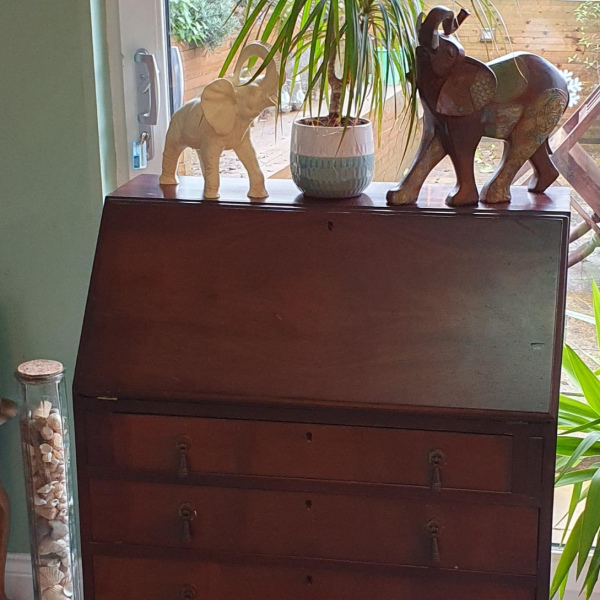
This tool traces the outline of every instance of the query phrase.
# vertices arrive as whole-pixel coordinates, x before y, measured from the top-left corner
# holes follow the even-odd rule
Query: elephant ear
[[[207,86],[202,93],[201,98],[201,103],[204,116],[218,135],[227,135],[231,133],[234,127],[238,110],[238,100],[237,93],[232,83],[225,79],[221,78],[214,81]]]
[[[491,69],[483,63],[470,57],[465,57],[448,78],[442,88],[437,105],[437,112],[447,116],[464,116],[472,114],[486,106],[492,99],[496,91],[497,85],[497,78]]]

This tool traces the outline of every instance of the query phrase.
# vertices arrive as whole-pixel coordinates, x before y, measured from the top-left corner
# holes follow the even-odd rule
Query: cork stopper
[[[55,377],[63,373],[64,367],[60,362],[52,360],[37,359],[21,363],[17,369],[17,373],[20,377],[32,380],[45,379]]]

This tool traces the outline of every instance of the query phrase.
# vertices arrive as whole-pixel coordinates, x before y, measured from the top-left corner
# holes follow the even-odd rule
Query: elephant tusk
[[[433,33],[431,41],[431,48],[436,51],[439,47],[439,33],[436,29]]]

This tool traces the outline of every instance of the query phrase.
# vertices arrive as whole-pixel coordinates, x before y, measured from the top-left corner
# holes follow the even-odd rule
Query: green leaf
[[[580,448],[582,441],[582,437],[559,436],[557,440],[557,454],[560,456],[565,456],[570,461],[574,452],[575,452]],[[600,443],[595,442],[590,446],[577,457],[578,458],[586,456],[600,456]],[[566,469],[570,468],[575,461]],[[598,432],[594,432],[595,435],[598,435]]]
[[[596,412],[596,416],[600,416],[600,381],[569,345],[565,345],[563,355],[563,367],[574,384],[580,388],[591,408]]]
[[[599,542],[600,536],[596,538],[596,545],[591,559],[589,568],[583,584],[582,591],[585,589],[586,593],[585,595],[586,599],[590,597],[597,582],[600,571],[600,547]]]
[[[588,491],[588,495],[584,511],[582,514],[583,517],[579,542],[577,570],[577,578],[580,575],[590,552],[594,539],[598,534],[600,527],[600,470],[597,470],[592,479]]]
[[[598,414],[585,402],[583,402],[570,395],[561,394],[559,398],[559,408],[561,412],[566,412],[586,419],[593,420],[598,418]]]
[[[600,432],[591,432],[582,439],[580,438],[570,438],[579,441],[579,442],[573,451],[570,455],[568,460],[560,472],[556,480],[557,483],[566,473],[571,467],[575,466],[578,462],[600,439]],[[561,441],[571,439],[564,437],[560,437],[557,441],[557,447]],[[560,452],[557,449],[557,453],[564,455]]]
[[[580,484],[583,482],[589,481],[594,475],[597,471],[597,469],[582,469],[565,474],[560,480],[556,482],[555,487],[560,487],[567,486],[575,484]]]
[[[566,435],[585,431],[596,430],[600,430],[600,419],[595,419],[597,420],[587,422],[571,428],[560,435]]]
[[[553,598],[559,590],[560,587],[566,583],[570,568],[576,558],[579,546],[582,522],[582,516],[580,516],[571,532],[563,549],[552,581],[550,592],[550,598]]]
[[[568,533],[571,522],[578,505],[581,500],[582,483],[578,482],[579,483],[574,483],[571,498],[564,530],[563,535],[561,539],[561,544],[564,543],[565,538]]]
[[[596,329],[597,337],[597,344],[600,353],[600,291],[595,281],[592,281],[592,298]]]

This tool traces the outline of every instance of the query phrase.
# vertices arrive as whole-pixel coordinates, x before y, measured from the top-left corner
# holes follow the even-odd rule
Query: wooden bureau
[[[323,202],[299,197],[290,181],[272,181],[267,202],[247,202],[242,179],[225,181],[222,201],[201,201],[201,181],[186,177],[178,188],[160,188],[155,176],[141,176],[106,198],[75,375],[74,396],[85,600],[450,600],[544,600],[548,598],[554,461],[569,222],[569,192],[558,187],[537,198],[516,187],[512,205],[457,209],[444,206],[445,188],[425,187],[417,207],[385,206],[386,184],[375,184],[359,199]]]

